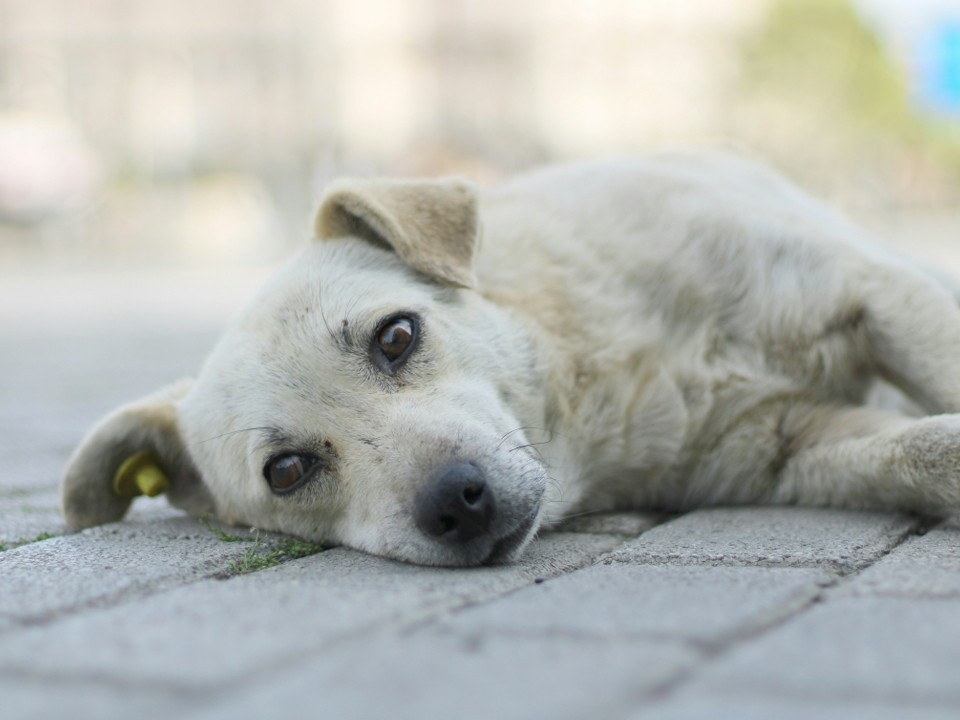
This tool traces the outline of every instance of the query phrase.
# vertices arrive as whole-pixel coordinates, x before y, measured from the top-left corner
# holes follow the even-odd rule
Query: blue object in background
[[[933,26],[924,47],[921,48],[920,79],[920,92],[923,103],[937,111],[960,115],[960,18],[940,22]]]

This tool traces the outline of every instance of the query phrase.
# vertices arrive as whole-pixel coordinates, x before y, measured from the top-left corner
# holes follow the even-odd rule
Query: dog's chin
[[[510,563],[517,559],[535,536],[540,524],[541,508],[538,506],[512,531],[502,537],[495,542],[486,558],[479,564],[486,565],[493,565]]]
[[[511,530],[479,550],[475,549],[468,550],[451,562],[442,564],[453,567],[490,566],[508,564],[518,559],[535,536],[539,528],[541,516],[541,510],[538,505]]]

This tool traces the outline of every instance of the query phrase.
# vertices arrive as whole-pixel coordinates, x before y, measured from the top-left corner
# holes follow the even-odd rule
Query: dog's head
[[[473,188],[462,181],[358,181],[340,183],[329,191],[316,218],[317,239],[232,323],[195,381],[190,379],[116,411],[99,424],[75,452],[63,482],[64,512],[70,525],[84,527],[121,519],[136,491],[115,487],[115,477],[133,455],[168,479],[170,502],[195,514],[211,513],[227,521],[345,545],[380,555],[423,564],[470,565],[507,560],[517,555],[537,530],[547,474],[526,440],[526,426],[543,424],[542,390],[535,375],[535,351],[514,318],[478,293],[471,265],[478,240],[477,201]]]

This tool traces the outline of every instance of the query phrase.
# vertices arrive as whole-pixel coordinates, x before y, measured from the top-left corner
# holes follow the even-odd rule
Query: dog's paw
[[[910,495],[911,505],[920,510],[937,511],[960,507],[960,415],[941,415],[917,421],[899,435],[894,460],[894,466],[902,476],[905,491]]]

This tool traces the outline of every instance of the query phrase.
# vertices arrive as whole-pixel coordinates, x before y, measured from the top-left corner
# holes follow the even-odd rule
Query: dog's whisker
[[[561,522],[581,517],[594,515],[599,514],[598,511],[585,511],[583,512],[566,514],[561,518]]]
[[[553,488],[556,494],[555,499],[550,499],[546,502],[566,503],[568,504],[574,501],[568,501],[564,499],[564,494],[562,486],[558,482],[554,481],[549,481],[549,486]]]
[[[504,434],[500,439],[495,449],[498,450],[508,438],[518,432],[521,432],[525,430],[539,430],[550,433],[550,439],[544,442],[550,442],[557,433],[550,428],[539,426],[522,426],[513,429]]]
[[[516,433],[528,429],[524,427],[518,427],[509,431],[502,436],[497,444],[496,448],[498,451],[507,438]]]
[[[541,442],[532,442],[516,446],[508,450],[508,454],[518,450],[529,449],[543,462],[543,456],[538,446],[545,445],[552,441],[552,439]]]
[[[537,459],[542,460],[542,457],[538,449],[531,444],[524,444],[526,445],[521,445],[508,450],[508,454],[518,450],[529,450],[528,457],[529,455],[532,459],[535,455]]]
[[[341,345],[342,341],[342,337],[335,332],[329,323],[324,310],[323,303],[318,300],[317,305],[323,323],[330,337],[337,346]]]
[[[268,426],[261,426],[259,427],[253,427],[240,429],[231,431],[198,441],[198,444],[203,444],[215,440],[241,433],[256,431],[269,431],[275,429]]]

